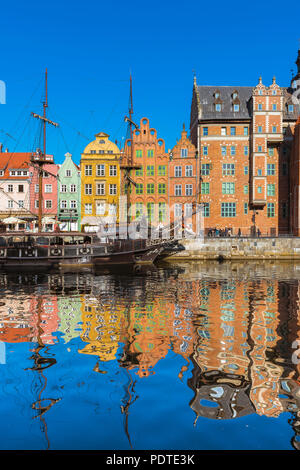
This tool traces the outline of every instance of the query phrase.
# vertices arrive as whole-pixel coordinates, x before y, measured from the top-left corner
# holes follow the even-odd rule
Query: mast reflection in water
[[[105,271],[96,274],[0,275],[0,342],[6,357],[1,359],[0,449],[296,449],[300,448],[300,387],[298,349],[300,342],[300,266],[289,264],[206,264],[196,263],[143,268],[124,272]]]

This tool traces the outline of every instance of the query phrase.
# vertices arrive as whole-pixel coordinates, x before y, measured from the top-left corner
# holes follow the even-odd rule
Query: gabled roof
[[[251,113],[249,103],[252,96],[253,87],[241,86],[206,86],[198,85],[197,88],[199,99],[201,119],[214,119],[212,120],[221,119],[250,119]],[[237,97],[239,100],[239,112],[233,112],[233,102],[235,101],[233,97],[234,93],[237,93]],[[219,94],[217,101],[222,103],[221,111],[215,111],[216,96],[215,95],[217,91]]]
[[[9,176],[9,169],[22,169],[27,170],[29,169],[30,161],[32,154],[31,152],[13,153],[9,152],[0,152],[0,170],[4,170],[4,175],[0,178],[7,179],[24,178],[24,176]]]

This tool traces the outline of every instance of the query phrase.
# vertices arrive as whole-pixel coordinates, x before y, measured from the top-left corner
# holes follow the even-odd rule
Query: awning
[[[1,221],[6,224],[12,224],[21,223],[25,223],[27,222],[23,220],[16,217],[12,217],[14,216],[6,218]]]
[[[52,224],[56,222],[55,219],[48,217],[43,217],[42,219],[42,223],[47,224]]]
[[[98,226],[101,221],[101,219],[96,217],[90,216],[91,217],[87,216],[85,218],[84,216],[81,222],[81,225],[91,225]]]

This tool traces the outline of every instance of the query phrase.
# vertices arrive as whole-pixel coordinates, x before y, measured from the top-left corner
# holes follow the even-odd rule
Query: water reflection
[[[140,399],[137,389],[138,381],[151,379],[159,370],[159,364],[171,351],[182,358],[182,366],[172,372],[192,391],[193,397],[189,404],[194,413],[194,427],[201,418],[213,420],[230,420],[253,415],[276,418],[285,412],[289,413],[289,423],[293,430],[292,447],[300,449],[300,387],[298,349],[300,342],[300,266],[289,264],[242,265],[203,263],[141,269],[137,272],[104,272],[96,274],[44,275],[0,275],[0,341],[11,344],[33,343],[31,354],[27,359],[32,364],[25,368],[33,374],[34,399],[31,404],[34,418],[40,419],[41,427],[50,448],[46,419],[48,411],[53,409],[64,397],[47,390],[47,374],[64,360],[57,348],[59,344],[70,344],[76,337],[80,339],[79,356],[93,358],[92,372],[105,376],[108,363],[114,363],[127,374],[119,404],[125,433],[130,446],[134,446],[130,428],[130,417],[134,404]]]

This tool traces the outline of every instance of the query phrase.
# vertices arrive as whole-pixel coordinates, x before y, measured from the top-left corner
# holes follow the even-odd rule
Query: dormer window
[[[220,94],[221,93],[217,92],[215,94],[215,99],[216,99],[220,98]]]
[[[262,95],[263,93],[264,92],[260,89],[258,92],[259,95]]]
[[[215,111],[220,112],[221,112],[221,104],[220,103],[216,103],[215,106]]]
[[[105,144],[105,140],[101,139],[103,140],[99,140],[99,144]]]
[[[272,90],[272,95],[276,95],[277,94],[275,89]]]
[[[233,99],[236,99],[238,95],[237,92],[234,92],[233,95]]]
[[[288,111],[289,113],[293,113],[294,111],[294,105],[293,104],[289,104],[288,107]]]
[[[240,107],[239,104],[234,104],[233,108],[234,110],[234,112],[239,112]]]

